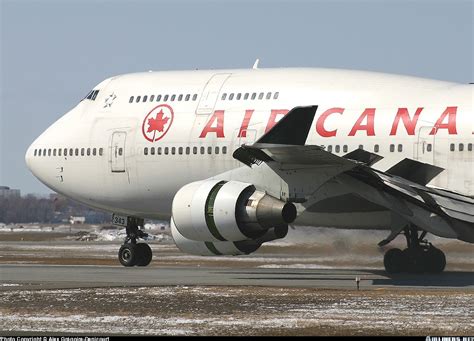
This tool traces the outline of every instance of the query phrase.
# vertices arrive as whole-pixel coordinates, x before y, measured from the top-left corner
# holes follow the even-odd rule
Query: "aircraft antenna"
[[[252,68],[253,69],[258,69],[259,59],[257,58]]]

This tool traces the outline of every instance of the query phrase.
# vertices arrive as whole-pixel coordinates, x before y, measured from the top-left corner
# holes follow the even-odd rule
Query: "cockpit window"
[[[90,91],[84,99],[88,99],[94,101],[96,98],[99,92],[99,90],[94,90]]]

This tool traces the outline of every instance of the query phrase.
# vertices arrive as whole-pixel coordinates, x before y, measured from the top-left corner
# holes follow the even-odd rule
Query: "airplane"
[[[144,219],[169,219],[173,238],[180,251],[197,255],[241,255],[253,253],[264,243],[286,237],[289,227],[308,226],[333,228],[386,230],[388,236],[378,244],[382,248],[401,234],[406,237],[407,249],[390,248],[384,255],[384,268],[389,273],[440,273],[446,268],[446,255],[426,240],[427,233],[474,244],[474,114],[473,109],[474,85],[366,71],[317,68],[259,68],[239,69],[145,72],[120,75],[106,79],[96,86],[73,108],[43,132],[28,148],[25,158],[28,167],[39,180],[54,191],[92,207],[112,212],[112,223],[126,228],[127,236],[118,253],[119,262],[125,266],[148,266],[153,252],[145,242]]]

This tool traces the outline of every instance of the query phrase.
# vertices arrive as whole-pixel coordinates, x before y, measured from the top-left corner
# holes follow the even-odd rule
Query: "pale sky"
[[[260,58],[260,67],[327,67],[368,70],[417,76],[465,83],[474,82],[473,67],[474,0],[360,1],[353,0],[323,1],[178,1],[100,1],[82,0],[14,1],[0,0],[1,21],[0,72],[0,184],[21,189],[22,194],[52,192],[32,176],[24,163],[24,155],[31,142],[52,123],[77,104],[92,87],[107,77],[135,71],[224,68],[251,68],[256,58]]]

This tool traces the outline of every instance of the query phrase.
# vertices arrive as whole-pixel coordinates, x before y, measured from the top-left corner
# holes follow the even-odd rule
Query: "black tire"
[[[393,274],[402,272],[404,268],[405,262],[405,258],[403,252],[399,249],[394,248],[396,249],[391,249],[386,252],[384,256],[384,263],[385,269],[388,273]]]
[[[446,264],[446,259],[445,255],[441,250],[434,247],[430,247],[426,253],[426,259],[427,271],[431,273],[440,273],[444,271]]]
[[[136,249],[138,256],[137,262],[136,265],[139,266],[148,266],[152,259],[152,251],[149,245],[145,243],[139,243],[141,244],[136,244]]]
[[[126,267],[130,267],[135,266],[139,258],[137,250],[136,245],[132,244],[125,244],[121,246],[121,247],[118,254],[118,257],[121,264]]]

